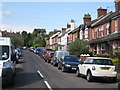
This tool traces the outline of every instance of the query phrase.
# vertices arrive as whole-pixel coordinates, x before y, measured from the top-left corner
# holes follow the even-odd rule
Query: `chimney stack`
[[[62,28],[62,29],[63,34],[66,30],[66,28]]]
[[[116,0],[114,1],[115,3],[115,11],[118,12],[120,11],[120,0]]]
[[[89,14],[84,14],[83,21],[84,19],[84,24],[89,23],[87,22],[91,22],[91,15]]]
[[[67,23],[67,28],[70,28],[71,26],[71,25]]]
[[[100,8],[97,9],[98,14],[98,18],[103,15],[106,15],[107,13],[107,9],[104,9],[100,7]]]
[[[72,18],[70,22],[71,30],[74,30],[75,26],[75,22]]]

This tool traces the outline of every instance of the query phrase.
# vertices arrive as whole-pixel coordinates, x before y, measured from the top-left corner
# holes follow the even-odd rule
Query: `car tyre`
[[[53,64],[54,68],[56,66],[54,61]]]
[[[117,79],[117,77],[113,77],[112,79],[111,77],[111,81],[114,83],[116,83]]]
[[[62,72],[65,72],[65,68],[66,67],[62,66]]]
[[[60,65],[58,63],[58,68],[60,71]]]
[[[77,69],[76,74],[77,77],[80,77],[80,73],[79,69]]]
[[[90,71],[87,73],[87,80],[88,82],[92,82],[93,81],[93,77]]]
[[[50,63],[49,59],[48,61],[47,59],[47,63]]]

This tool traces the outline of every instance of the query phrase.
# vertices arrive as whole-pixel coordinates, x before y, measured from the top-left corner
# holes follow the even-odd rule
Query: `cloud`
[[[1,30],[3,31],[7,30],[9,32],[18,32],[27,31],[28,33],[32,33],[34,29],[35,28],[25,25],[27,26],[23,25],[25,26],[21,25],[22,26],[13,25],[1,24],[0,27]]]

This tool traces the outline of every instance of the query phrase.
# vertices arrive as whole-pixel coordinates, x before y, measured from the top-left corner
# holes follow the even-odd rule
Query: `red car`
[[[45,62],[46,60],[49,64],[50,63],[53,56],[54,56],[54,52],[52,51],[48,51],[46,55]]]

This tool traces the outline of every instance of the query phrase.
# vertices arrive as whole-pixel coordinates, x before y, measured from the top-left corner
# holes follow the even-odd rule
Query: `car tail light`
[[[52,58],[50,55],[49,58]]]
[[[95,65],[94,67],[93,65],[92,70],[96,70]]]

